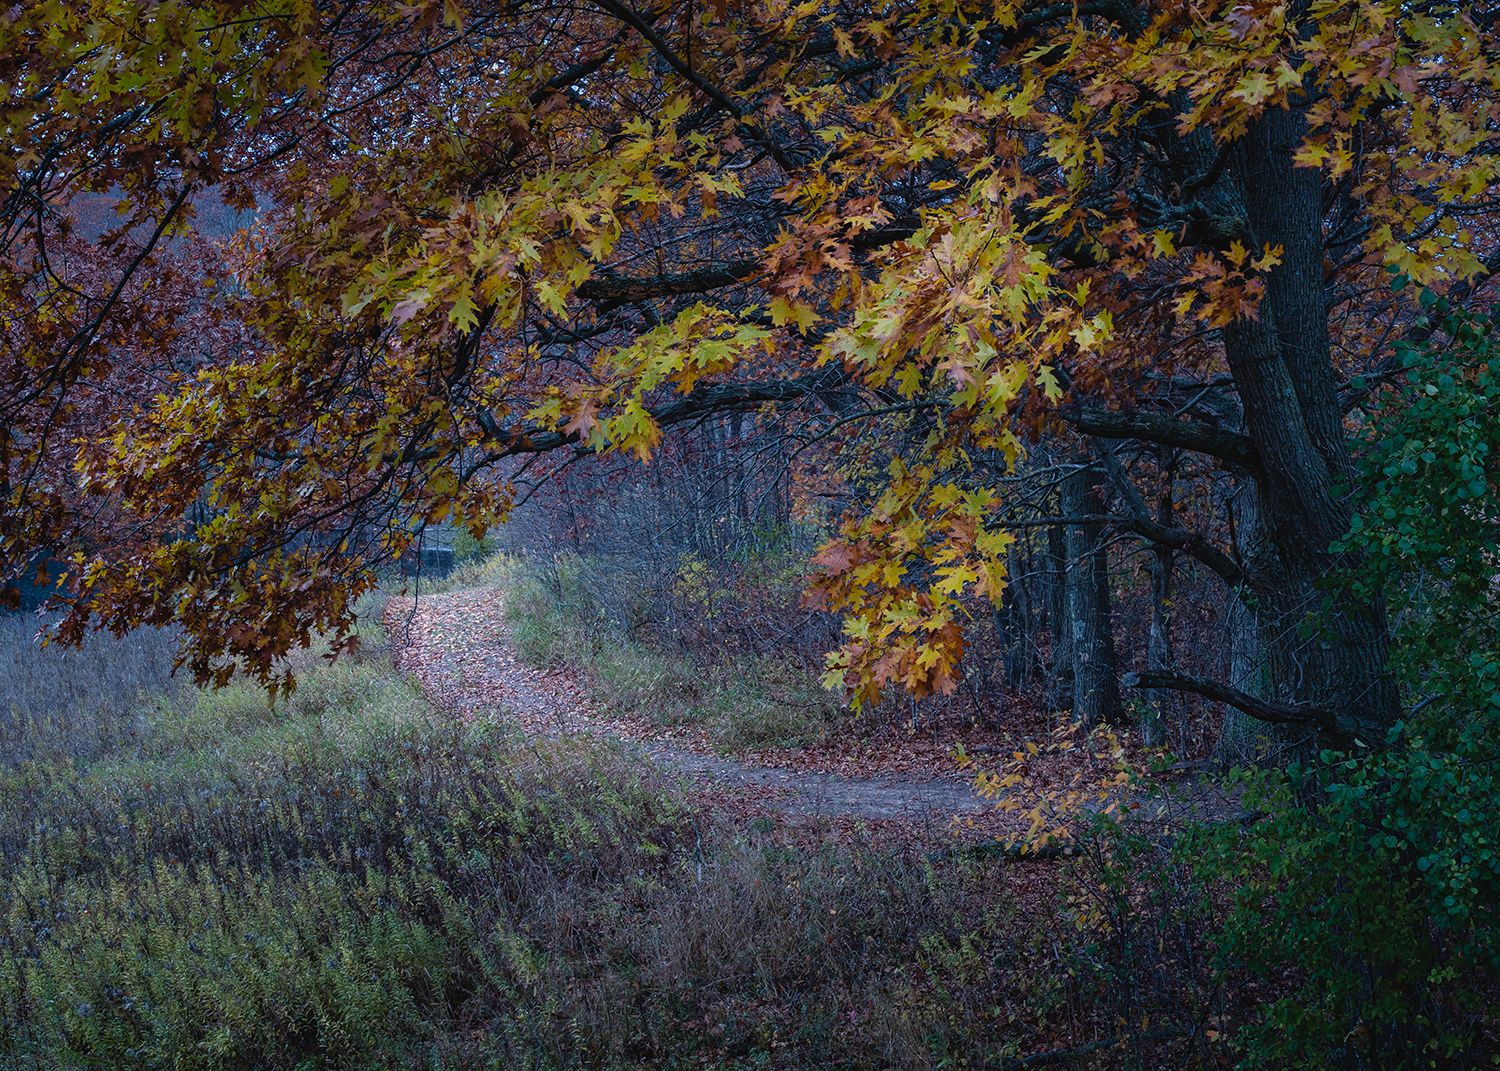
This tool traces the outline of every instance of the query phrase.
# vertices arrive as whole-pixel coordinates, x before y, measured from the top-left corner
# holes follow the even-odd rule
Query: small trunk
[[[735,412],[730,415],[729,438],[726,461],[733,461],[734,486],[729,491],[734,496],[739,533],[743,536],[753,529],[752,501],[757,489],[756,483],[740,467],[737,456],[741,452],[744,436],[744,413]]]
[[[1146,661],[1149,669],[1170,669],[1173,665],[1172,634],[1172,590],[1175,555],[1170,548],[1158,544],[1153,550],[1150,566],[1151,588],[1151,615],[1148,631]],[[1145,697],[1147,707],[1142,717],[1141,732],[1143,742],[1149,746],[1159,746],[1165,742],[1167,725],[1175,723],[1182,699],[1170,690],[1150,690]],[[1167,528],[1174,525],[1173,491],[1175,458],[1163,447],[1158,452],[1159,491],[1156,510],[1158,523]]]
[[[1069,525],[1068,540],[1068,602],[1073,663],[1073,715],[1085,726],[1123,721],[1118,685],[1117,662],[1110,615],[1111,607],[1107,551],[1102,523]],[[1090,467],[1081,467],[1063,482],[1064,509],[1067,516],[1099,515],[1105,512],[1099,472]]]
[[[1228,680],[1231,685],[1253,696],[1264,697],[1268,694],[1266,664],[1255,615],[1249,604],[1235,592],[1226,610],[1226,626],[1228,637]],[[1224,766],[1257,764],[1274,744],[1277,733],[1276,728],[1232,707],[1225,707],[1220,735],[1214,750],[1215,761]]]
[[[1057,526],[1046,529],[1048,572],[1046,578],[1047,613],[1050,638],[1051,660],[1048,677],[1047,703],[1050,710],[1059,710],[1071,705],[1073,686],[1073,659],[1071,645],[1071,631],[1067,594],[1067,562],[1066,529]]]
[[[997,623],[1001,637],[1004,679],[1007,689],[1013,693],[1018,692],[1029,683],[1033,664],[1030,622],[1030,596],[1027,584],[1019,578],[1023,568],[1013,543],[1007,554],[1007,567],[1012,580],[999,610]]]
[[[1268,678],[1268,669],[1252,597],[1242,589],[1231,592],[1225,620],[1229,647],[1227,679],[1230,685],[1253,696],[1265,698],[1273,694]],[[1225,766],[1253,764],[1268,752],[1276,741],[1278,729],[1235,708],[1226,706],[1219,739],[1214,750],[1215,760]],[[1268,553],[1253,487],[1246,486],[1230,502],[1230,524],[1237,556],[1252,567]]]

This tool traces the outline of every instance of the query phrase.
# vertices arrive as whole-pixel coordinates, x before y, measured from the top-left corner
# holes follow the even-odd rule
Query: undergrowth
[[[510,559],[492,559],[486,581],[503,584],[513,639],[522,658],[537,666],[569,666],[585,673],[596,701],[613,714],[644,719],[660,725],[700,724],[724,750],[803,746],[824,738],[839,726],[844,716],[839,703],[803,665],[785,656],[715,648],[687,650],[667,637],[638,638],[614,619],[596,593],[587,558],[563,556],[543,567]]]
[[[0,760],[0,1066],[25,1069],[84,1068],[687,1068],[979,1066],[1024,1044],[1036,1029],[1013,1003],[1030,934],[997,884],[993,865],[966,859],[943,861],[861,840],[800,848],[779,835],[729,832],[694,815],[635,762],[603,746],[513,739],[500,728],[439,720],[369,643],[367,654],[329,666],[310,658],[292,698],[274,707],[248,685],[197,693],[142,671],[142,688],[87,700],[92,663],[82,658],[47,670],[70,677],[73,718],[45,714],[47,693],[12,687],[2,700],[10,736],[24,742]],[[104,674],[106,691],[128,676]]]

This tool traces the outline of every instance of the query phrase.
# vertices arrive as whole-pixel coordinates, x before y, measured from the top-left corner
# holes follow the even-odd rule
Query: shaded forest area
[[[9,669],[0,711],[0,1058],[17,1067],[1480,1067],[1499,1060],[1500,700],[1500,5],[1446,0],[906,0],[902,3],[381,0],[22,1],[0,13],[0,574]],[[778,769],[833,785],[972,785],[955,823],[804,814],[749,786]],[[409,568],[439,531],[465,565],[443,579]],[[435,671],[461,653],[485,671],[466,683]]]

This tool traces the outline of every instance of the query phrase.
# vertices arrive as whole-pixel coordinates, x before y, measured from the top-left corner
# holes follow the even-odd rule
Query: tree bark
[[[1070,524],[1067,535],[1068,556],[1067,589],[1073,674],[1073,717],[1086,726],[1107,723],[1119,724],[1123,721],[1118,684],[1118,668],[1112,629],[1108,563],[1103,524]],[[1105,512],[1099,471],[1092,465],[1083,464],[1063,481],[1062,492],[1065,516],[1093,516]]]
[[[1012,694],[1018,692],[1030,682],[1033,665],[1033,618],[1029,586],[1024,574],[1026,567],[1022,562],[1015,543],[1007,550],[1007,567],[1011,580],[997,615],[997,624],[1001,638],[1003,674],[1006,687]],[[1029,542],[1029,534],[1025,538]]]
[[[1227,640],[1227,681],[1232,688],[1263,699],[1272,694],[1252,595],[1242,585],[1232,590],[1225,617]],[[1276,728],[1232,706],[1225,705],[1223,722],[1215,750],[1215,761],[1225,766],[1254,764],[1260,762],[1275,742]],[[1249,564],[1260,560],[1267,551],[1253,486],[1241,487],[1228,504],[1230,525],[1237,557]]]
[[[1237,319],[1224,329],[1225,354],[1244,407],[1246,429],[1255,452],[1257,501],[1270,552],[1257,573],[1257,618],[1276,699],[1332,710],[1338,715],[1331,737],[1377,742],[1398,716],[1397,693],[1387,668],[1387,630],[1383,606],[1342,597],[1335,612],[1322,614],[1319,584],[1345,566],[1331,548],[1349,529],[1352,509],[1338,486],[1352,471],[1328,337],[1327,302],[1323,280],[1322,181],[1317,169],[1295,167],[1293,157],[1307,131],[1304,117],[1296,110],[1271,110],[1256,120],[1232,152],[1229,169],[1255,249],[1281,248],[1281,264],[1264,274],[1265,291],[1257,317]]]
[[[1151,588],[1151,616],[1148,628],[1146,662],[1148,669],[1165,670],[1173,665],[1172,638],[1172,590],[1174,555],[1171,547],[1159,544],[1153,548],[1150,568]],[[1167,724],[1180,704],[1177,694],[1164,689],[1147,693],[1148,708],[1142,719],[1141,730],[1142,741],[1149,746],[1158,746],[1165,742]],[[1158,449],[1158,478],[1161,482],[1157,506],[1157,521],[1167,527],[1174,524],[1173,501],[1174,465],[1168,449]]]
[[[1046,529],[1048,571],[1046,579],[1047,609],[1051,661],[1048,677],[1048,705],[1050,710],[1059,710],[1071,705],[1073,688],[1073,659],[1071,645],[1071,619],[1069,615],[1067,589],[1068,561],[1066,528],[1055,525]],[[1058,512],[1064,512],[1065,504]]]

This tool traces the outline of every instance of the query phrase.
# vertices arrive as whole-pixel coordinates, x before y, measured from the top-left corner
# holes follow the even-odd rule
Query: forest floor
[[[480,588],[422,596],[419,600],[392,600],[385,617],[399,667],[415,676],[435,706],[462,719],[508,718],[529,734],[553,737],[590,736],[637,749],[661,769],[687,777],[697,797],[709,797],[725,808],[751,815],[772,812],[791,817],[816,815],[939,826],[992,813],[995,804],[976,793],[971,776],[961,775],[950,760],[948,776],[896,771],[861,777],[818,766],[812,754],[778,751],[785,763],[771,763],[764,752],[748,760],[720,755],[702,734],[607,716],[596,707],[580,677],[566,669],[543,669],[524,664],[510,639],[502,595],[496,589]]]
[[[525,733],[552,738],[586,736],[637,751],[663,771],[682,777],[695,800],[732,816],[794,823],[811,818],[882,827],[927,839],[1020,841],[1035,833],[1040,812],[1109,780],[1107,771],[1083,769],[1087,757],[1079,750],[1036,763],[1022,791],[1029,797],[1023,806],[1001,806],[975,789],[975,771],[961,767],[950,747],[932,742],[900,749],[867,747],[852,739],[845,744],[724,754],[707,734],[693,726],[666,726],[608,715],[592,700],[585,681],[569,668],[541,668],[524,663],[511,639],[502,591],[488,586],[391,600],[384,618],[398,667],[414,676],[437,708],[463,720],[498,719],[513,722]],[[1110,798],[1138,819],[1161,826],[1230,802],[1206,798],[1199,784],[1172,791],[1096,794],[1091,810]]]

